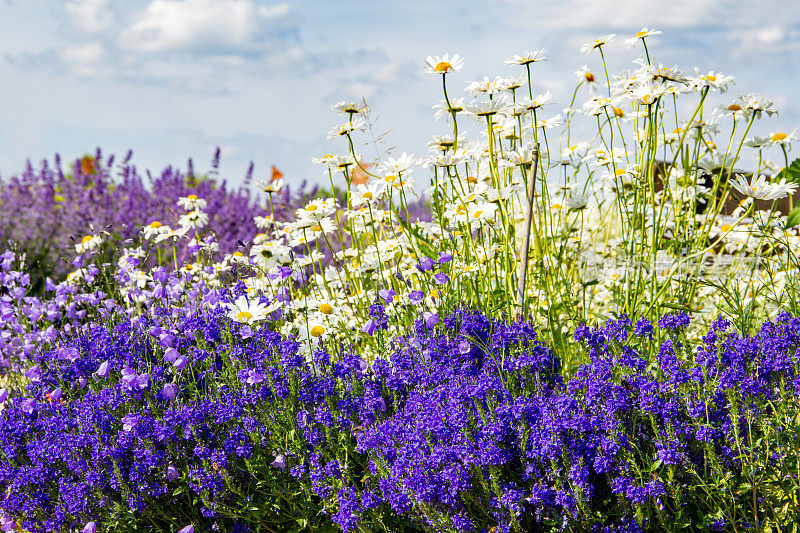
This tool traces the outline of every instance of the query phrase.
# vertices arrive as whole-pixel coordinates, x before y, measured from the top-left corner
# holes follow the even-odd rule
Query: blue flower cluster
[[[765,449],[763,437],[780,405],[795,405],[800,386],[796,351],[800,345],[800,320],[783,314],[752,337],[736,335],[725,320],[715,322],[699,346],[693,346],[682,336],[690,317],[679,313],[665,317],[658,324],[621,318],[596,327],[581,326],[573,335],[588,360],[568,381],[562,378],[561,365],[526,321],[502,322],[462,308],[432,326],[420,315],[412,331],[392,341],[386,358],[368,362],[351,352],[332,355],[321,343],[309,358],[302,357],[298,343],[264,327],[254,329],[229,321],[221,307],[209,306],[182,317],[160,307],[148,315],[64,331],[45,350],[32,350],[26,388],[11,391],[0,414],[0,507],[4,532],[20,528],[32,532],[122,528],[134,522],[173,532],[192,523],[195,531],[271,531],[336,523],[344,531],[380,529],[447,531],[546,531],[570,528],[595,531],[633,531],[669,529],[679,522],[716,529],[762,520],[769,507],[751,481],[785,457],[785,448]],[[382,325],[382,310],[376,302],[372,320]]]

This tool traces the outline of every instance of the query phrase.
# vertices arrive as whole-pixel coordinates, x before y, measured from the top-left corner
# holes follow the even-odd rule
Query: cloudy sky
[[[645,26],[665,32],[649,41],[655,59],[693,73],[694,66],[736,76],[737,83],[724,99],[753,92],[773,101],[780,112],[754,134],[792,130],[800,125],[800,2],[719,0],[560,0],[461,0],[457,2],[318,0],[279,3],[259,0],[0,0],[0,175],[16,174],[30,158],[35,164],[57,152],[70,159],[100,148],[121,156],[131,147],[136,166],[157,171],[170,164],[183,168],[192,156],[198,169],[207,169],[215,147],[222,147],[221,175],[238,184],[252,159],[259,178],[275,163],[292,182],[321,180],[323,170],[310,161],[326,153],[343,153],[345,146],[325,138],[337,121],[329,107],[338,100],[366,98],[373,110],[374,132],[381,137],[378,152],[424,154],[429,136],[446,131],[443,123],[434,122],[431,107],[441,98],[438,76],[426,75],[421,67],[426,54],[458,53],[467,60],[463,72],[452,75],[452,91],[460,93],[467,80],[524,73],[502,63],[513,54],[547,46],[548,61],[534,66],[538,93],[551,88],[557,101],[553,115],[568,104],[578,65],[599,68],[599,56],[579,54],[581,45],[609,32],[621,36],[607,49],[612,72],[629,67],[639,51],[626,49],[623,40]]]

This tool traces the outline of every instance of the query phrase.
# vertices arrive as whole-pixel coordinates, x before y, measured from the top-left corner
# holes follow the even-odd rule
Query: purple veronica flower
[[[247,380],[246,378],[246,383],[252,385],[262,383],[264,379],[262,374],[255,370],[250,369],[248,373]]]
[[[8,389],[4,388],[0,388],[0,404],[4,403],[8,397],[9,392]]]
[[[423,256],[419,263],[420,264],[415,265],[419,271],[424,272],[433,269],[436,263],[435,264],[434,260],[426,256]]]
[[[180,357],[180,353],[174,348],[170,347],[165,351],[164,356],[165,360],[170,363],[175,363],[176,360]]]
[[[184,356],[180,356],[174,361],[172,365],[173,367],[176,371],[180,371],[184,369],[188,364],[188,358]]]
[[[440,264],[443,264],[451,261],[452,259],[452,255],[448,253],[442,252],[440,252],[438,257],[438,261],[436,261]]]
[[[426,312],[422,314],[426,325],[430,328],[437,324],[440,320],[439,313]]]
[[[97,529],[96,523],[94,521],[90,521],[85,525],[83,529],[80,530],[80,533],[96,533]]]
[[[166,477],[168,481],[174,481],[178,479],[180,475],[180,474],[177,468],[173,465],[169,465],[166,470]]]
[[[194,529],[192,525],[187,525],[187,526],[178,531],[177,533],[194,533]]]
[[[371,336],[372,336],[377,329],[378,329],[378,325],[375,321],[371,319],[366,322],[362,328],[362,332],[366,333]]]
[[[123,431],[129,432],[136,426],[138,419],[134,414],[129,414],[124,417],[121,421],[123,425]]]
[[[439,272],[433,276],[436,283],[436,284],[440,285],[448,282],[449,281],[449,277],[445,274],[441,272]]]
[[[409,294],[409,298],[413,304],[418,304],[422,302],[424,298],[424,293],[425,292],[417,290],[419,291],[414,291]]]
[[[94,374],[100,379],[104,379],[108,377],[110,372],[109,365],[109,361],[103,361],[99,366],[97,370]]]
[[[383,298],[386,303],[391,303],[396,295],[396,291],[395,291],[391,289],[381,289],[378,294],[382,298]]]
[[[20,402],[20,409],[27,414],[32,414],[36,407],[36,400],[32,399],[25,399]]]
[[[278,289],[276,293],[276,301],[287,303],[291,301],[291,296],[290,292],[287,287],[283,286]]]
[[[248,339],[253,337],[253,330],[249,326],[245,325],[239,329],[239,334],[242,339]]]
[[[278,469],[283,470],[286,468],[286,464],[284,455],[282,454],[278,454],[275,459],[270,465],[271,466]]]
[[[155,281],[162,284],[166,282],[169,276],[167,270],[163,266],[159,266],[154,269],[152,275]]]
[[[50,399],[53,401],[57,402],[62,398],[63,394],[63,392],[61,388],[60,387],[55,389],[50,393]]]
[[[29,378],[32,382],[36,382],[40,381],[41,375],[41,370],[39,365],[36,365],[25,371],[25,376]]]
[[[166,400],[170,400],[174,399],[177,393],[178,389],[177,384],[173,383],[166,383],[163,387],[161,393],[161,397]]]

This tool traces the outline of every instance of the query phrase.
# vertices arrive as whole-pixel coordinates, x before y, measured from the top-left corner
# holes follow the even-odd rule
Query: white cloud
[[[110,28],[115,23],[115,17],[108,4],[108,0],[71,0],[65,4],[65,10],[75,26],[82,34],[98,34]]]
[[[122,31],[119,42],[121,47],[143,52],[180,51],[207,52],[227,54],[236,53],[256,53],[263,50],[265,43],[271,42],[278,33],[276,26],[289,12],[289,4],[282,4],[269,8],[255,5],[252,0],[152,0],[137,21]]]
[[[94,42],[90,42],[84,44],[69,46],[63,49],[60,54],[61,59],[73,74],[84,77],[90,77],[96,75],[100,69],[100,64],[106,54],[104,47],[100,43]]]

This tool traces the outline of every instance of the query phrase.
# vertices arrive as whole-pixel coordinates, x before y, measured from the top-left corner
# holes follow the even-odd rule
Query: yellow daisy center
[[[780,132],[775,134],[771,137],[771,140],[777,142],[783,140],[788,136],[786,133]]]
[[[84,236],[81,241],[82,244],[86,244],[90,241],[92,240],[93,236],[87,235],[88,236]]]
[[[195,201],[199,198],[196,195],[192,194],[187,196],[187,199],[191,201]]]
[[[478,218],[482,215],[484,211],[480,210],[478,211],[476,211],[473,216],[474,218]]]
[[[724,232],[727,232],[731,230],[732,229],[732,225],[728,224],[724,224],[720,226],[720,230]]]
[[[437,64],[434,68],[435,73],[436,72],[447,72],[453,68],[451,64],[449,62],[443,61]]]
[[[252,314],[247,311],[241,311],[236,315],[238,320],[242,322],[246,322],[252,319]]]
[[[371,200],[373,199],[373,195],[372,192],[368,191],[363,194],[363,198],[365,198]]]
[[[318,337],[322,336],[325,332],[325,328],[322,326],[318,325],[311,328],[310,333],[313,337]]]
[[[624,115],[624,111],[620,108],[616,107],[613,107],[614,114],[618,117],[622,117]]]
[[[637,38],[641,38],[647,35],[647,31],[640,31],[636,33],[635,37]]]
[[[625,169],[620,168],[615,170],[615,176],[620,176],[625,174],[626,173]]]
[[[149,227],[153,229],[157,229],[161,227],[163,225],[158,221],[154,221],[149,224]]]
[[[584,75],[587,82],[591,83],[595,82],[595,76],[590,72],[586,72]]]
[[[727,109],[731,111],[740,111],[743,109],[737,104],[730,104]]]
[[[326,303],[324,303],[319,306],[319,311],[324,314],[328,315],[332,314],[333,310],[333,308],[330,304]]]
[[[716,76],[712,75],[708,75],[705,77],[709,82],[713,82],[717,80]]]
[[[319,208],[315,205],[312,204],[305,207],[306,212],[307,211],[312,212],[318,209]]]
[[[238,257],[242,257],[243,255],[243,253],[239,251],[235,251],[232,255]]]

